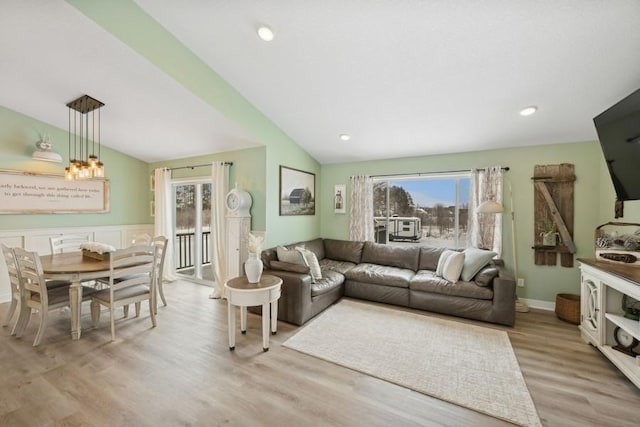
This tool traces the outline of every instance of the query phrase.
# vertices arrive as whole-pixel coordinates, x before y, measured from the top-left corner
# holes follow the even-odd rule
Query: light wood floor
[[[262,353],[260,317],[249,314],[247,335],[237,334],[235,353],[228,350],[225,301],[207,299],[211,289],[180,281],[165,285],[169,306],[159,308],[157,328],[151,329],[147,309],[143,308],[142,317],[117,321],[117,342],[110,342],[108,314],[103,315],[99,329],[91,329],[88,306],[84,307],[82,323],[85,329],[80,341],[69,340],[69,312],[54,313],[40,347],[31,347],[38,325],[33,318],[22,340],[10,337],[8,328],[0,329],[0,426],[215,426],[220,425],[263,426],[499,426],[508,424],[486,416],[282,347],[281,343],[297,331],[297,327],[280,322],[278,334],[272,337],[270,352]],[[525,379],[544,425],[549,426],[636,426],[640,400],[640,392],[595,349],[581,341],[576,327],[559,320],[550,312],[534,311],[518,315],[516,328],[496,328],[508,331]],[[4,317],[9,304],[0,304],[0,317]]]

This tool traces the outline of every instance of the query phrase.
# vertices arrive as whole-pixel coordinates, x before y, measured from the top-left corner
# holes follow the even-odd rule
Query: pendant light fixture
[[[104,165],[100,160],[101,145],[100,140],[100,108],[105,104],[87,95],[81,97],[68,103],[69,135],[69,165],[65,170],[65,179],[69,180],[99,178],[104,178]]]

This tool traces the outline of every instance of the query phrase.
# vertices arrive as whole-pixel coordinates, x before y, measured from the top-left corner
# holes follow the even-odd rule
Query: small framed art
[[[342,184],[334,185],[334,196],[333,194],[334,213],[341,214],[346,213],[346,185]]]

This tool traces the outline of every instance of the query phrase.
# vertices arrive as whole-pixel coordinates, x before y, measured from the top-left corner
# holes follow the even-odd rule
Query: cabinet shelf
[[[616,314],[612,313],[605,313],[606,319],[610,321],[624,330],[628,333],[635,337],[636,339],[640,340],[640,322],[630,319],[626,318],[621,315]]]
[[[633,357],[624,354],[614,349],[610,345],[605,345],[600,347],[601,352],[624,374],[638,387],[640,388],[640,368]]]

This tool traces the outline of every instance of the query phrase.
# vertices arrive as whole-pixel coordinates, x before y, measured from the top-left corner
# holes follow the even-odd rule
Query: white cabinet
[[[613,348],[617,344],[613,333],[618,327],[635,339],[640,340],[640,323],[624,316],[622,304],[624,294],[640,302],[640,267],[605,262],[592,259],[579,259],[581,272],[581,319],[580,330],[583,339],[596,347],[622,372],[638,387],[640,387],[640,367],[635,358]],[[640,347],[635,349],[640,353]]]
[[[601,336],[601,324],[599,313],[602,306],[601,297],[602,296],[600,279],[586,271],[586,268],[584,268],[581,275],[581,322],[579,328],[584,340],[597,347],[601,344],[603,340]]]

